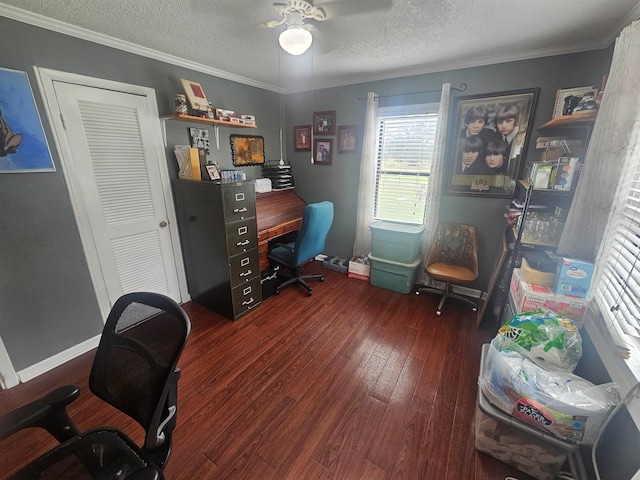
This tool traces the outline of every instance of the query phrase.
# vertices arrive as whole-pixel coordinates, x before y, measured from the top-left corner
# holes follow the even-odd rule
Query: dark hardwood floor
[[[180,362],[182,376],[179,386],[178,426],[174,434],[174,449],[165,473],[168,479],[358,479],[503,480],[508,474],[523,480],[531,478],[474,449],[473,425],[481,344],[488,342],[495,332],[475,328],[475,316],[468,307],[453,301],[445,305],[442,317],[435,317],[436,295],[401,295],[314,265],[307,270],[325,272],[327,281],[315,284],[311,298],[299,286],[290,286],[235,323],[192,303],[183,306],[192,320],[192,332]],[[108,424],[125,429],[139,443],[143,437],[140,427],[94,397],[88,390],[87,379],[93,354],[88,353],[29,382],[0,393],[0,414],[61,384],[76,383],[81,387],[81,396],[69,409],[81,429]],[[6,475],[55,444],[43,431],[30,429],[0,443],[0,476]]]

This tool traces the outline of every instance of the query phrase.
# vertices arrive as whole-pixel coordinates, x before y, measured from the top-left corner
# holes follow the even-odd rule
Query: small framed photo
[[[210,153],[210,149],[209,132],[207,129],[203,129],[190,127],[188,129],[190,140],[190,146],[194,148],[204,148],[208,156]]]
[[[349,125],[345,126],[338,126],[338,152],[341,153],[355,152],[357,149],[358,125]]]
[[[208,101],[200,84],[199,83],[184,79],[181,79],[182,84],[186,95],[189,102],[191,106],[192,110],[199,112],[206,112],[208,108]]]
[[[314,163],[324,165],[331,165],[332,163],[333,139],[314,139],[314,144],[315,158]]]
[[[206,169],[210,179],[212,181],[220,179],[220,175],[218,166],[215,163],[213,164],[206,165]]]
[[[311,125],[305,125],[303,126],[294,126],[294,133],[295,151],[311,151]]]
[[[233,165],[237,167],[256,165],[260,165],[265,163],[264,137],[260,136],[241,135],[233,134],[230,137],[231,149]]]
[[[588,86],[584,87],[577,87],[565,89],[561,89],[557,90],[556,98],[554,106],[553,118],[564,115],[565,105],[565,101],[570,97],[576,97],[581,98],[588,92],[593,92],[594,96],[598,93],[599,89],[598,86]]]
[[[321,112],[313,112],[313,122],[314,134],[323,135],[335,135],[335,127],[336,111],[323,111]]]

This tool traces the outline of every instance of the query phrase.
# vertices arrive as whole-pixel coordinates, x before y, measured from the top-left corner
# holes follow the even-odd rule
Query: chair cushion
[[[294,258],[294,253],[286,248],[275,246],[269,253],[269,257],[274,259],[280,263],[291,267],[295,267]],[[296,243],[292,243],[286,244],[293,249]]]
[[[477,279],[477,274],[470,269],[464,266],[452,265],[442,262],[437,262],[430,265],[426,268],[426,272],[435,280],[455,283],[469,283]]]

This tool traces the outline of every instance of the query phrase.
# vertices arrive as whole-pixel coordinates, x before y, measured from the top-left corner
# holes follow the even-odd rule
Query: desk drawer
[[[255,199],[255,195],[253,185],[243,185],[222,189],[223,205],[224,215],[227,222],[240,220],[255,216],[256,212]]]
[[[225,225],[227,241],[228,256],[232,256],[257,248],[257,228],[255,218],[251,218],[249,219]]]
[[[232,289],[233,313],[234,318],[236,318],[244,313],[260,304],[261,300],[261,289],[260,276],[259,274],[248,282]]]
[[[270,239],[283,235],[285,232],[285,228],[284,224],[281,224],[274,227],[268,229],[267,234],[269,239]]]
[[[230,267],[230,278],[231,286],[234,287],[246,283],[260,272],[259,267],[259,262],[258,249],[254,249],[244,253],[235,255],[229,259]]]

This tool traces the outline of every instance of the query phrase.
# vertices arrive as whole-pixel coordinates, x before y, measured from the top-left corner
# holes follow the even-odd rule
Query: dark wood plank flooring
[[[475,328],[475,316],[468,307],[453,301],[446,304],[441,318],[434,315],[438,297],[430,294],[404,295],[375,287],[313,264],[307,271],[323,271],[327,281],[315,284],[312,298],[299,286],[290,286],[235,323],[190,302],[184,306],[192,321],[192,333],[180,362],[178,426],[174,435],[174,450],[166,470],[167,479],[354,479],[503,480],[508,474],[523,480],[531,478],[474,449],[473,425],[481,344],[488,342],[495,332]],[[69,409],[81,429],[108,424],[125,429],[139,443],[142,438],[142,429],[115,410],[92,397],[86,383],[93,356],[90,352],[29,382],[0,393],[0,414],[61,384],[76,383],[81,387],[81,396]],[[0,477],[9,473],[55,444],[44,431],[28,430],[0,443]]]

